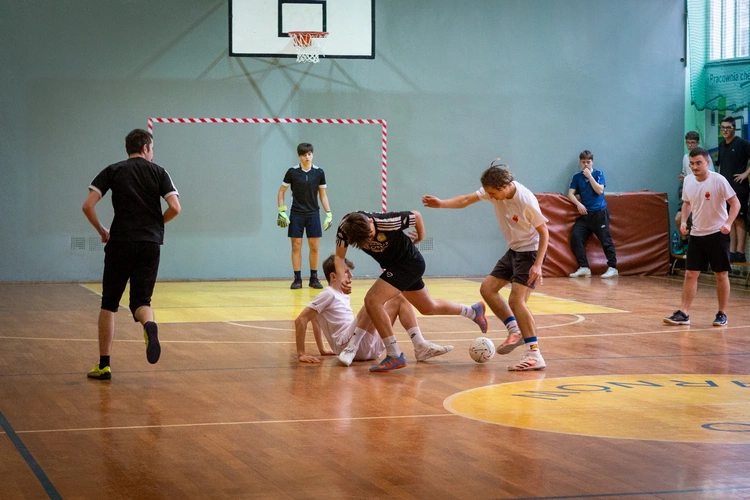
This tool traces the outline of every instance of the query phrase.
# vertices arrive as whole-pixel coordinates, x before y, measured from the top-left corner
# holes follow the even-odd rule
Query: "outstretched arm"
[[[443,200],[431,195],[424,195],[422,198],[423,205],[430,208],[444,208],[457,209],[464,208],[480,201],[479,195],[475,192],[464,195],[460,195],[446,200]]]

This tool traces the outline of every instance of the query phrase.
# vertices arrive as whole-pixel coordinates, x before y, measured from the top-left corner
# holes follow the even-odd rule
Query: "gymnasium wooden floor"
[[[679,307],[682,279],[666,277],[621,277],[616,280],[547,278],[532,296],[546,371],[509,373],[506,366],[520,357],[519,350],[478,365],[467,356],[468,345],[480,333],[475,324],[461,317],[419,317],[426,338],[456,347],[445,356],[417,364],[406,333],[397,326],[398,339],[410,366],[392,373],[370,374],[371,361],[345,368],[329,357],[320,365],[297,364],[291,320],[313,295],[312,290],[290,291],[287,281],[158,283],[154,300],[163,354],[157,365],[147,364],[141,331],[123,308],[117,316],[111,381],[88,380],[84,374],[97,362],[96,323],[99,305],[98,284],[0,284],[0,499],[204,498],[312,499],[385,498],[412,499],[606,498],[665,499],[750,498],[750,293],[744,286],[733,287],[727,328],[711,327],[717,300],[713,284],[700,284],[689,327],[669,327],[661,320]],[[477,279],[427,279],[431,295],[470,304],[479,299]],[[371,280],[355,280],[352,304],[358,307]],[[488,335],[499,342],[505,335],[501,322],[492,316]]]

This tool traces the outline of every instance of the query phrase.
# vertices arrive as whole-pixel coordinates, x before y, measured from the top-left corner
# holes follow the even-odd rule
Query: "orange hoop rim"
[[[291,36],[308,36],[312,38],[324,38],[328,36],[329,32],[325,32],[303,31],[291,31],[287,33]]]

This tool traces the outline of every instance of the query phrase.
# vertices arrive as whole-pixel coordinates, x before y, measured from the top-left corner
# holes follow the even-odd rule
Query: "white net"
[[[319,62],[319,56],[322,52],[328,32],[289,32],[289,36],[292,38],[297,54],[297,62],[302,63],[306,62],[315,63]]]

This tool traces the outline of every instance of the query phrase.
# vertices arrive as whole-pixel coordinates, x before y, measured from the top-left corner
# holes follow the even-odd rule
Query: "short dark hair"
[[[153,142],[153,138],[152,134],[145,130],[141,129],[133,129],[126,137],[126,150],[128,155],[137,154],[141,153],[144,146],[151,144]]]
[[[497,165],[493,161],[490,167],[481,174],[480,182],[483,187],[490,187],[499,190],[512,183],[514,179],[512,172],[506,168],[503,168]]]
[[[339,227],[340,231],[345,235],[347,243],[357,248],[362,248],[371,239],[369,218],[363,213],[353,212],[345,215]]]
[[[310,152],[314,152],[314,149],[312,144],[308,143],[301,143],[297,146],[297,150],[298,156],[302,156]]]
[[[579,155],[579,160],[594,160],[594,156],[592,152],[588,150],[583,150]]]
[[[691,140],[700,142],[700,136],[698,132],[694,131],[689,131],[685,136],[685,140]]]
[[[731,123],[732,127],[735,128],[735,118],[732,116],[725,116],[721,121],[720,123]]]
[[[325,279],[330,283],[331,279],[330,278],[331,274],[335,274],[335,256],[336,255],[332,254],[325,259],[322,265],[322,268],[325,275]],[[355,266],[352,262],[345,258],[344,261],[347,266],[350,270],[354,270]]]
[[[709,156],[709,154],[707,150],[701,147],[697,147],[690,151],[689,156],[690,157],[703,156],[708,162]]]

